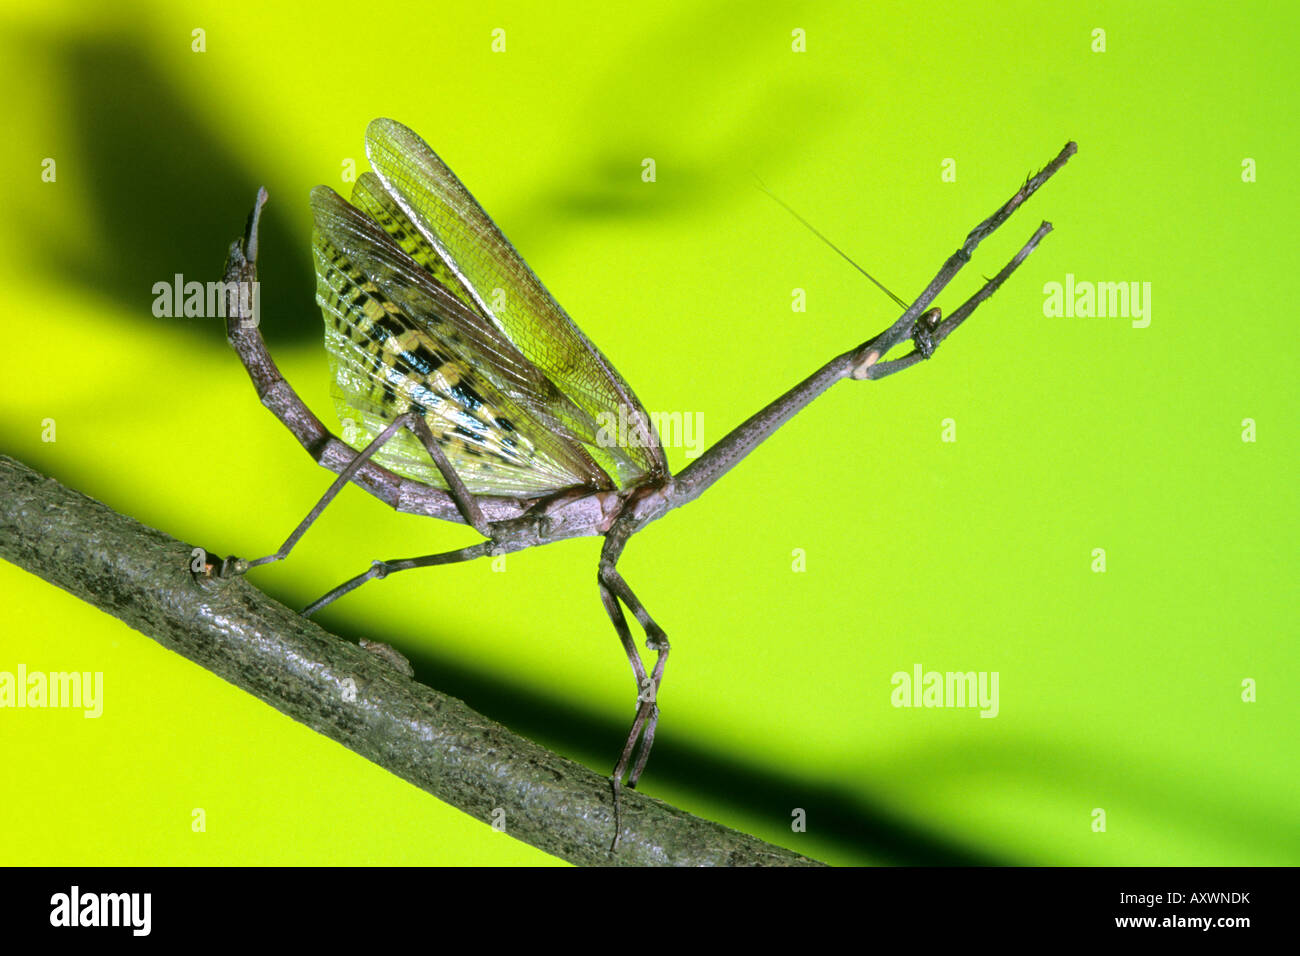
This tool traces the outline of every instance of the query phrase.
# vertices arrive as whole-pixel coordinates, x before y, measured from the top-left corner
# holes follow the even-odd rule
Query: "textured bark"
[[[0,556],[115,616],[142,633],[268,703],[289,716],[482,821],[491,822],[500,807],[507,834],[571,862],[589,865],[816,865],[813,861],[634,792],[623,791],[623,832],[617,853],[608,852],[614,829],[610,780],[512,733],[458,701],[410,679],[400,661],[342,640],[273,600],[241,578],[222,579],[191,571],[195,548],[130,519],[6,456],[0,456]]]

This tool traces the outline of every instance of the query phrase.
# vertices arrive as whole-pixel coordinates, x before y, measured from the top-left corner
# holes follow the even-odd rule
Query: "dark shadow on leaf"
[[[1014,865],[1017,861],[1001,858],[983,848],[964,846],[920,828],[870,796],[833,783],[814,783],[774,768],[673,737],[662,725],[642,784],[653,794],[655,780],[667,782],[733,808],[737,814],[789,823],[793,807],[803,808],[815,823],[819,839],[854,854],[862,864],[929,866],[985,866]],[[540,693],[499,674],[471,669],[427,649],[437,635],[423,634],[404,641],[391,634],[378,638],[394,644],[412,661],[416,680],[459,699],[513,731],[569,755],[591,755],[585,762],[599,773],[608,773],[626,738],[628,727],[560,696]],[[377,635],[330,620],[321,622],[332,632],[353,640]],[[790,837],[784,845],[798,850],[799,837]]]
[[[33,37],[28,42],[49,45],[48,57],[66,83],[66,128],[73,136],[75,153],[59,158],[60,178],[79,180],[87,196],[90,235],[72,245],[42,230],[39,220],[25,226],[56,274],[115,300],[143,323],[185,322],[224,342],[224,329],[217,319],[156,318],[152,312],[155,282],[172,282],[175,273],[200,283],[218,279],[229,243],[240,234],[258,187],[264,184],[276,200],[273,153],[262,171],[249,170],[227,145],[238,132],[214,126],[197,105],[186,100],[173,81],[133,37]],[[306,196],[301,217],[290,215],[292,197],[279,197],[275,215],[264,218],[260,272],[263,314],[276,317],[263,328],[269,342],[321,337],[320,318],[314,302],[314,278],[307,231]],[[207,67],[203,54],[194,54],[197,69]]]

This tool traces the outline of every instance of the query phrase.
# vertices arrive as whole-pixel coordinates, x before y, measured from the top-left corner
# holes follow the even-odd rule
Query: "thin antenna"
[[[858,271],[884,292],[896,303],[906,310],[910,304],[901,299],[870,274],[790,206],[768,189],[762,181],[755,176],[759,188],[788,212],[820,239],[847,261]]]

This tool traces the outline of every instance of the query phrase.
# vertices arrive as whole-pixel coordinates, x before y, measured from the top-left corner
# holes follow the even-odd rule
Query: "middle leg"
[[[614,805],[615,833],[610,851],[616,850],[621,832],[621,810],[620,797],[623,779],[635,752],[637,757],[627,786],[634,788],[645,766],[653,742],[659,714],[657,695],[666,662],[669,645],[666,634],[653,619],[616,569],[616,563],[626,541],[626,536],[608,534],[602,551],[598,575],[598,583],[602,601],[627,655],[637,686],[637,708],[632,726],[611,778]],[[659,653],[653,671],[647,674],[629,627],[620,601],[630,608],[647,635],[646,647]]]
[[[486,537],[491,538],[490,525],[484,517],[477,503],[453,468],[435,439],[422,414],[410,410],[393,420],[362,450],[354,455],[353,459],[338,475],[317,503],[275,553],[250,561],[233,557],[227,558],[222,567],[222,574],[240,574],[252,568],[285,559],[293,548],[329,504],[352,479],[360,468],[369,460],[402,428],[408,428],[420,439],[448,486],[449,493],[465,521]]]
[[[356,576],[322,596],[304,609],[301,613],[307,617],[370,580],[383,578],[394,572],[417,568],[434,566],[471,560],[489,554],[494,544],[491,540],[456,550],[407,559],[393,560],[376,560],[366,572]]]

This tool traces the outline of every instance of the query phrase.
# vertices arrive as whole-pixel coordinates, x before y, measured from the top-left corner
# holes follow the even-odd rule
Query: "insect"
[[[597,575],[598,592],[633,670],[638,692],[632,726],[611,776],[616,850],[620,829],[619,796],[622,786],[635,787],[646,766],[659,720],[658,695],[670,649],[667,635],[619,572],[618,561],[628,541],[640,528],[698,497],[808,403],[841,379],[875,380],[924,360],[1013,271],[1052,227],[1044,222],[1014,260],[947,319],[928,304],[967,261],[972,250],[1074,153],[1073,143],[976,230],[911,306],[888,329],[833,359],[740,425],[676,475],[671,474],[649,415],[611,363],[577,327],[453,173],[418,135],[390,119],[376,119],[366,130],[366,150],[372,170],[358,177],[349,202],[324,185],[312,190],[313,251],[336,405],[349,445],[332,436],[280,376],[248,314],[229,310],[228,333],[264,401],[318,461],[339,475],[277,552],[255,560],[226,558],[220,572],[229,575],[283,559],[341,489],[351,481],[403,511],[464,522],[486,540],[457,550],[378,562],[305,608],[309,615],[365,583],[397,572],[504,554],[572,537],[603,536]],[[228,287],[256,280],[257,228],[266,194],[261,191],[243,240],[232,245],[225,276]],[[634,616],[655,659],[649,669],[637,649],[624,607]],[[886,352],[910,339],[915,349],[901,358],[885,361]],[[628,423],[611,441],[609,420]]]

